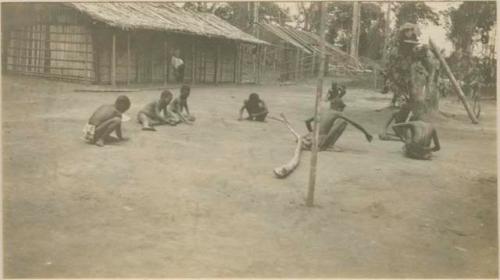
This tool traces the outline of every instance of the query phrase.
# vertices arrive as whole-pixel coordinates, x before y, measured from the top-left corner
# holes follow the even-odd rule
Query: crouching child
[[[172,112],[172,116],[177,122],[181,122],[191,124],[195,121],[195,117],[190,114],[188,105],[187,100],[190,94],[190,87],[184,84],[181,88],[179,97],[174,99],[169,106],[170,111]],[[185,109],[185,114],[184,112]]]
[[[243,120],[243,114],[245,110],[247,111],[248,115],[247,120],[254,121],[258,121],[263,122],[268,114],[268,112],[269,112],[265,103],[259,96],[257,93],[251,93],[249,96],[248,100],[245,100],[243,105],[240,110],[239,115],[239,119],[237,120]]]
[[[121,126],[122,118],[122,114],[130,108],[131,102],[127,96],[122,95],[117,98],[114,105],[102,105],[92,115],[83,130],[84,134],[83,138],[89,143],[102,147],[106,142],[110,142],[118,140],[126,140],[122,135]],[[115,138],[110,135],[114,131],[118,139]]]

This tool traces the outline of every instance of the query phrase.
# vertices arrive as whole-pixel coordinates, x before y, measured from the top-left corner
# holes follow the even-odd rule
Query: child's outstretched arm
[[[433,146],[432,151],[439,151],[440,149],[440,142],[438,137],[437,132],[434,128],[432,134],[432,139],[434,143],[434,148]]]
[[[394,120],[397,113],[393,113],[386,123],[384,127],[383,132],[384,135],[388,133],[389,127],[390,125],[393,121]]]
[[[314,117],[312,117],[310,118],[305,121],[306,127],[309,132],[312,132],[313,130],[311,124],[314,120]]]
[[[187,99],[182,102],[181,103],[181,110],[180,110],[182,114],[183,109],[185,109],[187,114],[187,115],[191,115],[190,114],[188,106]]]
[[[373,138],[373,136],[369,133],[359,124],[342,115],[338,115],[338,117],[346,121],[350,124],[352,125],[359,130],[364,133],[365,136],[368,141],[371,142]]]
[[[244,103],[243,105],[240,109],[239,113],[239,117],[238,120],[243,120],[243,114],[246,106],[245,105]]]

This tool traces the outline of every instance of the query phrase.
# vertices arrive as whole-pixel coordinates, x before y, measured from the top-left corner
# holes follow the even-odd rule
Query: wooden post
[[[221,57],[220,50],[220,43],[217,44],[217,49],[215,61],[215,69],[214,82],[216,85],[219,81],[220,77],[219,73],[221,64],[220,61],[220,55]]]
[[[263,74],[266,73],[266,65],[267,67],[266,60],[267,50],[267,46],[262,46],[263,50],[263,53],[261,63],[261,67],[260,72],[261,82],[262,80]]]
[[[254,1],[253,4],[253,26],[252,24],[253,30],[253,35],[257,38],[259,38],[259,29],[258,25],[259,19],[259,2]]]
[[[298,48],[296,48],[296,56],[295,60],[296,58],[295,65],[295,76],[294,74],[295,81],[298,81],[299,79],[299,71],[300,49]]]
[[[234,60],[233,77],[233,83],[236,83],[237,79],[237,73],[238,51],[238,47],[239,47],[238,43],[235,43],[235,51]]]
[[[316,53],[314,50],[312,55],[311,70],[311,77],[313,77],[315,73],[316,57]]]
[[[243,73],[245,69],[244,68],[244,64],[243,66],[244,61],[244,57],[245,53],[243,49],[243,47],[240,43],[240,49],[239,53],[240,53],[239,61],[239,65],[238,70],[239,68],[238,79],[239,83],[241,84],[243,80]]]
[[[439,50],[431,39],[429,39],[429,44],[431,48],[432,51],[439,60],[441,64],[445,70],[445,74],[447,75],[451,82],[454,88],[457,95],[463,104],[465,109],[466,109],[467,113],[473,124],[478,124],[478,121],[471,109],[470,109],[468,104],[465,98],[464,94],[447,63],[441,55]]]
[[[111,84],[114,86],[116,86],[116,34],[117,33],[113,32],[112,39],[112,51],[111,64],[112,62],[111,69]]]
[[[192,47],[192,59],[191,76],[191,84],[194,84],[195,80],[195,70],[196,62],[195,64],[196,55],[196,51],[195,44],[193,44]]]
[[[389,45],[390,37],[390,18],[391,6],[391,2],[387,2],[387,8],[385,16],[385,20],[384,35],[385,36],[384,41],[383,56],[382,60],[384,64],[387,63],[387,55]]]
[[[163,43],[163,84],[165,87],[168,83],[168,46],[167,37],[165,37],[165,39]]]
[[[352,35],[351,42],[350,55],[356,58],[358,57],[358,52],[360,24],[360,4],[358,1],[354,1],[353,3],[353,7],[352,28]]]
[[[151,83],[155,82],[154,81],[154,60],[155,62],[154,55],[154,46],[153,48],[154,43],[152,43],[151,46],[151,51],[150,49],[151,54],[151,58],[150,56],[151,62]]]
[[[326,7],[325,2],[320,2],[320,24],[319,35],[321,39],[320,44],[320,68],[318,73],[318,77],[316,95],[314,113],[313,138],[312,144],[311,163],[310,171],[308,192],[306,202],[306,206],[311,207],[314,205],[314,196],[316,177],[317,158],[318,152],[319,123],[319,119],[320,101],[322,100],[323,80],[324,73],[325,47],[325,29]]]
[[[130,77],[131,57],[130,42],[131,44],[130,32],[128,32],[127,39],[127,64],[126,69],[127,85],[130,85]]]

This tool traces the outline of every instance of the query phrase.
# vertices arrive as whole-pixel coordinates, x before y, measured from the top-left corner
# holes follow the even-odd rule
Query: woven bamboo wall
[[[33,4],[24,9],[18,8],[8,14],[8,19],[12,17],[17,18],[5,29],[7,46],[6,55],[6,68],[8,72],[12,72],[53,77],[64,79],[93,81],[95,76],[93,65],[92,37],[87,26],[82,23],[82,18],[74,11],[55,4]]]
[[[257,53],[256,46],[248,44],[243,44],[242,42],[241,47],[241,51],[240,55],[241,59],[240,72],[240,78],[242,83],[256,83],[257,63]]]
[[[114,33],[116,40],[116,75],[115,79],[117,83],[171,83],[175,82],[170,63],[173,50],[179,49],[185,66],[184,83],[208,83],[255,82],[257,69],[255,49],[254,45],[228,40],[181,34],[147,31],[126,31],[111,28],[107,25],[90,20],[87,16],[59,3],[34,3],[32,4],[9,4],[2,12],[2,41],[7,47],[2,50],[4,67],[7,71],[32,75],[38,75],[68,80],[75,80],[109,84],[112,80],[112,39]]]

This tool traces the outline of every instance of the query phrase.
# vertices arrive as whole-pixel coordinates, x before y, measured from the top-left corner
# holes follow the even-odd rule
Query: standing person
[[[243,112],[246,110],[248,114],[247,120],[254,121],[258,121],[263,122],[268,114],[268,110],[266,105],[264,101],[261,99],[257,93],[251,93],[249,96],[248,100],[245,100],[243,105],[240,110],[239,115],[240,115],[238,120],[243,120]]]
[[[83,138],[90,144],[94,144],[100,147],[104,146],[105,142],[114,139],[109,135],[114,131],[119,140],[125,140],[122,134],[121,128],[122,114],[130,108],[131,103],[128,97],[124,95],[120,95],[116,100],[114,105],[102,105],[92,115],[83,130],[84,134]]]
[[[176,50],[172,56],[171,60],[171,64],[174,70],[174,74],[176,81],[176,82],[180,83],[183,82],[184,78],[184,62],[180,57],[180,51],[178,50]]]

